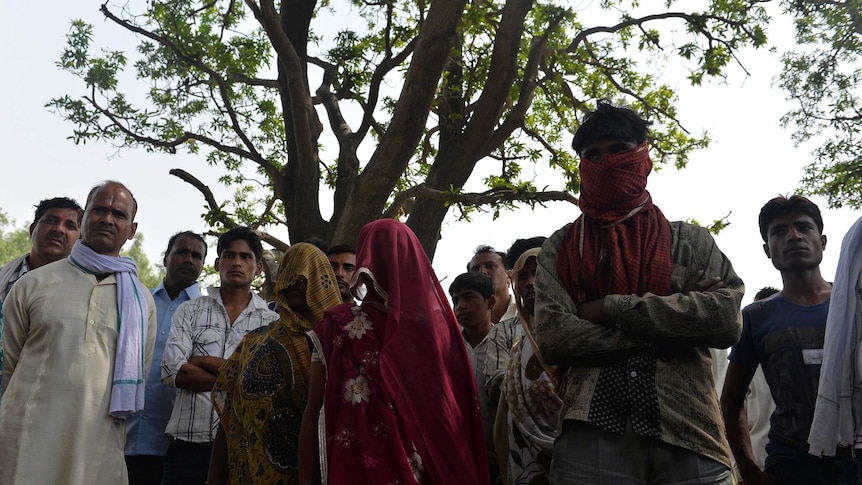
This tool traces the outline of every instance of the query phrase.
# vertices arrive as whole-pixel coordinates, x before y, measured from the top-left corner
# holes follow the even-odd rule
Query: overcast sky
[[[180,230],[205,231],[203,199],[195,189],[167,173],[177,166],[193,173],[223,196],[229,193],[218,185],[219,170],[207,166],[201,157],[154,155],[141,150],[124,150],[116,157],[116,149],[102,142],[76,146],[67,139],[73,127],[43,107],[51,97],[83,94],[83,83],[54,66],[64,45],[71,18],[82,18],[95,25],[95,45],[124,49],[134,47],[132,38],[101,18],[98,1],[72,0],[34,11],[34,5],[24,2],[7,2],[0,17],[0,54],[4,74],[0,78],[0,171],[4,182],[0,191],[0,207],[22,226],[31,223],[34,205],[41,199],[62,195],[76,197],[82,204],[89,188],[102,179],[117,179],[128,185],[139,201],[139,231],[145,235],[145,249],[152,260],[159,260],[168,236]],[[752,76],[746,78],[740,69],[732,69],[727,85],[686,88],[684,78],[665,80],[680,89],[679,117],[693,134],[708,130],[714,140],[710,148],[693,153],[688,168],[680,172],[668,167],[652,175],[648,187],[656,203],[670,220],[694,218],[706,224],[729,213],[731,225],[715,238],[748,287],[745,303],[763,285],[781,286],[780,276],[764,255],[756,221],[761,206],[774,195],[792,193],[798,186],[803,167],[810,161],[811,146],[794,148],[788,131],[779,128],[779,117],[789,109],[782,92],[770,85],[780,66],[776,55],[765,51],[743,51],[741,59]],[[544,208],[506,212],[493,222],[490,213],[474,215],[472,223],[456,222],[451,214],[444,226],[434,265],[444,286],[463,270],[475,247],[486,243],[504,250],[517,238],[547,235],[578,216],[578,208],[566,203],[553,203]],[[850,210],[828,210],[824,200],[814,199],[822,208],[828,242],[822,267],[825,278],[833,278],[842,237],[859,215]],[[496,162],[481,162],[466,190],[481,190],[481,179],[495,167]],[[537,185],[557,189],[563,185],[558,175],[536,174]],[[789,28],[769,30],[770,40],[789,47]]]

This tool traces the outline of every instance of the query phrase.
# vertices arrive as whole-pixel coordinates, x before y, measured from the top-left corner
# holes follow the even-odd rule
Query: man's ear
[[[80,230],[83,226],[82,221],[83,223],[84,210],[78,210],[77,213],[77,222]]]
[[[826,247],[827,242],[827,238],[825,235],[821,235],[821,241],[822,245],[821,249],[825,249]]]
[[[261,260],[257,260],[256,263],[256,272],[255,274],[256,276],[261,274],[263,270],[263,261]]]
[[[137,222],[133,222],[130,229],[130,233],[127,239],[130,241],[133,240],[137,230],[138,224]]]
[[[763,245],[763,249],[767,257],[767,258],[771,259],[771,254],[767,243],[764,243]]]
[[[488,298],[487,303],[488,301],[488,307],[489,311],[493,310],[496,300],[495,296],[493,294]]]
[[[512,271],[511,269],[507,269],[506,272],[508,285],[507,286],[511,285],[512,281]]]
[[[220,263],[220,259],[217,257],[214,262],[214,268],[216,272],[220,271],[219,267]]]
[[[29,227],[29,236],[33,237],[32,236],[33,232],[37,224],[37,221],[34,221]]]

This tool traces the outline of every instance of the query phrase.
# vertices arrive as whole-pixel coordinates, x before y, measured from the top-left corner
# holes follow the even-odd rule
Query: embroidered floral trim
[[[374,468],[379,464],[379,460],[376,459],[366,454],[362,454],[360,460],[362,464],[366,468]]]
[[[378,358],[380,353],[378,349],[374,351],[364,351],[363,358],[359,360],[363,366],[378,366]]]
[[[418,484],[419,483],[424,472],[424,468],[421,457],[417,452],[414,443],[413,447],[414,451],[408,458],[409,465],[413,473],[414,478]]]
[[[345,388],[344,399],[349,403],[354,404],[358,404],[363,401],[368,402],[371,392],[369,379],[365,375],[360,375],[355,378],[349,379],[345,384]]]
[[[354,319],[345,326],[344,329],[347,333],[348,337],[352,339],[358,339],[363,337],[366,333],[368,331],[372,329],[372,324],[363,312],[362,314],[357,314]]]
[[[343,428],[334,436],[335,446],[340,445],[345,448],[349,448],[352,444],[352,443],[356,438],[356,433]]]
[[[389,437],[388,433],[389,429],[385,423],[381,423],[372,427],[372,435],[379,437],[385,440]]]

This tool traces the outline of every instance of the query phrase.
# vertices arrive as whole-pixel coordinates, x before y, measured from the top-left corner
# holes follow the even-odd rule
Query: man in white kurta
[[[0,485],[26,484],[31,485],[120,485],[128,483],[123,451],[125,439],[125,422],[109,415],[119,331],[117,276],[113,273],[95,275],[84,270],[71,259],[64,259],[29,272],[16,283],[4,302],[4,363],[2,377],[3,400],[0,409]],[[106,185],[92,194],[87,206],[106,210],[90,218],[90,240],[84,235],[84,243],[100,254],[116,256],[102,247],[113,244],[118,254],[121,244],[135,233],[128,227],[134,216],[130,193],[120,185]],[[143,339],[143,366],[148,367],[152,354],[156,326],[154,301],[147,291],[141,305],[147,324]],[[125,222],[110,220],[119,217],[120,211],[132,216]]]

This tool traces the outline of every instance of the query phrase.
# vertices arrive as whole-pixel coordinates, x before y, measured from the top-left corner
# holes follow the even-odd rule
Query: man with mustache
[[[156,304],[158,328],[152,364],[148,376],[144,410],[127,419],[125,457],[129,473],[130,485],[160,485],[165,454],[170,442],[164,434],[172,410],[176,391],[161,384],[161,364],[165,346],[171,327],[172,318],[179,306],[183,303],[201,296],[200,286],[197,280],[203,268],[207,247],[203,237],[189,230],[174,234],[169,240],[163,262],[165,270],[164,280],[151,291]]]
[[[355,248],[345,244],[340,244],[329,248],[326,254],[336,276],[342,301],[346,303],[354,303],[354,298],[350,291],[349,286],[355,271],[356,261]]]
[[[79,237],[80,230],[78,222],[78,212],[82,209],[74,199],[63,197],[57,197],[50,199],[42,200],[36,207],[34,221],[29,227],[31,246],[30,252],[15,259],[0,269],[0,304],[4,300],[14,282],[29,271],[68,256]]]
[[[34,221],[29,228],[31,243],[31,251],[17,258],[0,268],[0,309],[5,298],[14,283],[25,274],[31,270],[65,257],[70,253],[74,242],[78,240],[80,232],[78,221],[78,212],[82,209],[74,199],[63,197],[57,197],[50,199],[42,200],[36,207]],[[2,313],[0,313],[0,371],[2,371],[2,357],[3,353],[2,342]]]
[[[181,485],[206,482],[213,445],[219,425],[218,415],[213,409],[210,394],[221,367],[247,333],[277,320],[278,314],[268,309],[266,302],[250,289],[254,280],[261,272],[263,248],[259,236],[247,227],[237,227],[226,232],[218,240],[215,267],[219,272],[221,287],[211,289],[208,295],[182,303],[174,314],[161,365],[161,378],[164,385],[177,388],[176,398],[165,432],[172,440],[165,454],[162,481],[164,485]]]
[[[143,409],[145,380],[152,357],[156,326],[155,306],[151,294],[137,279],[134,261],[120,257],[121,247],[135,236],[137,204],[130,191],[120,182],[108,181],[93,188],[88,195],[85,210],[77,215],[82,237],[74,245],[69,256],[29,272],[15,283],[4,302],[4,365],[2,377],[3,398],[0,421],[0,484],[126,485],[128,480],[123,453],[125,439],[125,417]]]
[[[808,454],[808,441],[815,410],[832,285],[822,277],[819,267],[827,241],[819,208],[804,196],[776,197],[765,204],[760,212],[759,223],[765,253],[782,275],[783,287],[779,293],[748,305],[743,311],[743,331],[739,342],[732,349],[721,399],[721,405],[727,433],[741,475],[745,484],[856,484],[856,469],[850,446],[839,447],[835,456],[823,457]],[[770,423],[764,470],[758,468],[753,455],[743,403],[751,380],[758,366],[762,368],[775,403]]]

